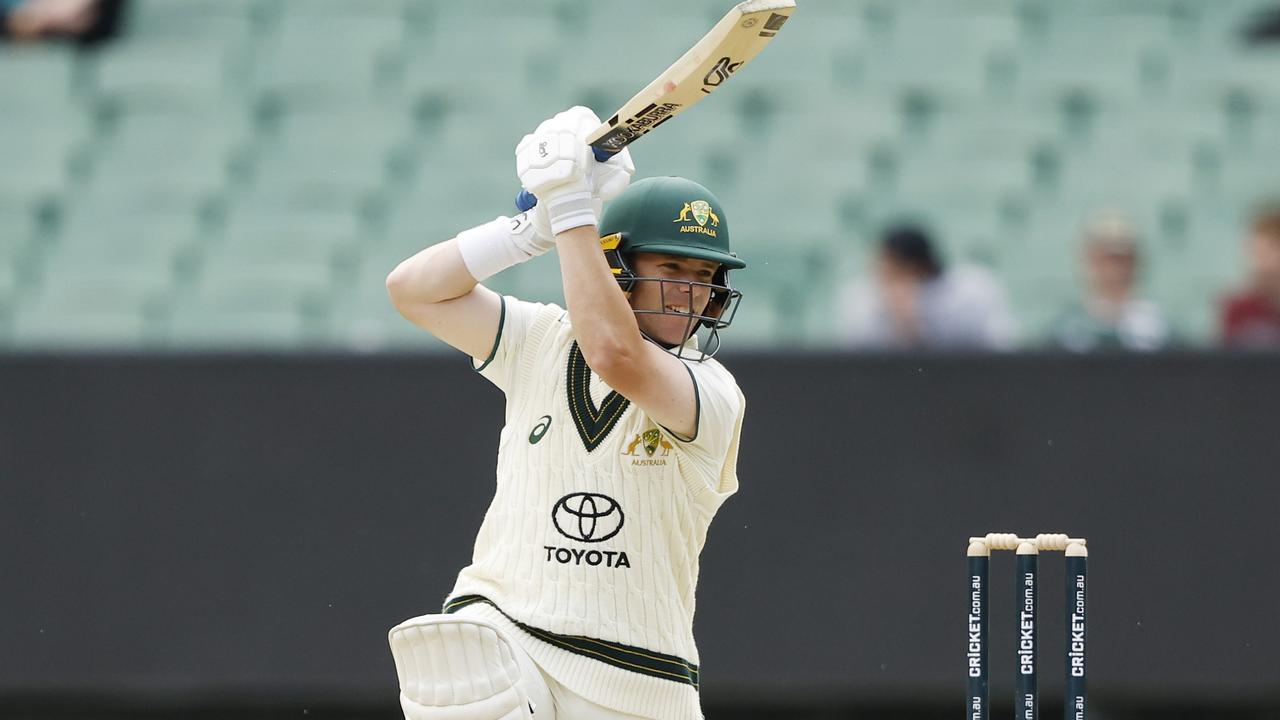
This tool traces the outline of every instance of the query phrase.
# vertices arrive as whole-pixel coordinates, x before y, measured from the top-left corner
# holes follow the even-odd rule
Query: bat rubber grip
[[[522,212],[526,212],[536,206],[537,202],[537,198],[526,190],[522,189],[516,197],[515,204],[518,210]]]
[[[522,212],[526,212],[536,206],[537,202],[537,197],[523,189],[516,195],[515,204],[518,210]],[[598,147],[592,146],[593,154],[595,158],[598,162],[605,162],[616,154],[602,149]]]

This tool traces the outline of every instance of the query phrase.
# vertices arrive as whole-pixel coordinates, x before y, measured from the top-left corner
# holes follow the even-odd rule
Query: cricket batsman
[[[506,412],[498,450],[496,491],[475,540],[472,562],[462,570],[440,613],[411,618],[389,631],[406,720],[694,720],[700,717],[699,658],[692,631],[700,551],[717,508],[739,487],[735,468],[745,401],[732,375],[712,357],[741,296],[729,283],[729,271],[746,266],[730,249],[728,217],[716,197],[698,183],[670,176],[630,182],[635,169],[627,150],[602,163],[592,157],[585,136],[602,123],[591,110],[577,106],[541,123],[515,150],[521,185],[539,199],[533,211],[488,222],[421,251],[395,268],[386,281],[393,303],[406,318],[472,358],[473,368],[506,394]],[[479,282],[552,249],[558,251],[567,308],[499,296]]]

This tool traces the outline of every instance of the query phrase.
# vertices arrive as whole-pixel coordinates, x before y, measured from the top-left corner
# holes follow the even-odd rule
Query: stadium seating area
[[[382,281],[397,261],[457,231],[512,210],[514,143],[543,117],[576,102],[607,114],[699,37],[725,9],[726,1],[485,0],[465,3],[400,0],[132,0],[125,37],[93,54],[52,46],[0,46],[0,346],[14,348],[224,348],[377,350],[439,347],[390,308]],[[798,0],[799,9],[780,38],[724,91],[633,149],[641,175],[683,174],[714,188],[729,209],[733,240],[751,267],[733,278],[747,295],[731,334],[735,346],[830,345],[829,306],[841,280],[863,270],[877,228],[908,214],[927,219],[953,257],[986,263],[1008,287],[1029,343],[1078,285],[1076,234],[1083,217],[1100,208],[1121,207],[1139,218],[1149,259],[1144,285],[1191,344],[1210,340],[1215,298],[1241,276],[1240,239],[1249,206],[1280,193],[1280,49],[1243,49],[1237,29],[1259,0]],[[555,257],[544,257],[501,276],[493,285],[523,297],[560,301]]]

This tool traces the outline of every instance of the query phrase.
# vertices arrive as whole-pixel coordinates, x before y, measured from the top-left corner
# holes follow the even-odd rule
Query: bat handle
[[[522,212],[526,212],[536,206],[537,202],[537,198],[526,190],[522,189],[516,197],[515,204],[518,210]],[[599,147],[592,146],[593,154],[595,158],[598,162],[605,162],[615,155],[615,152],[610,152]]]

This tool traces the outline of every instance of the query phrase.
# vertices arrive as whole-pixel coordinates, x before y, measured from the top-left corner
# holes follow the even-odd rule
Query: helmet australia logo
[[[667,464],[666,457],[673,448],[672,444],[667,440],[657,428],[651,428],[635,436],[621,455],[631,457],[630,464],[634,466],[663,466]],[[657,458],[653,456],[661,449]],[[643,448],[643,454],[639,451]]]
[[[680,229],[680,233],[695,233],[704,234],[714,238],[718,235],[716,229],[720,223],[720,219],[706,200],[696,200],[691,202],[685,203],[677,218],[672,222],[685,223]],[[690,224],[691,219],[696,225]]]

